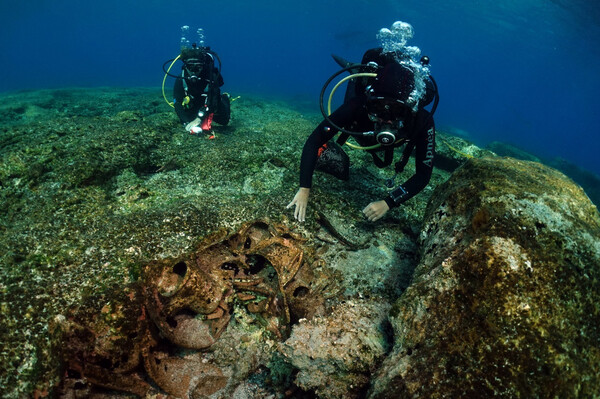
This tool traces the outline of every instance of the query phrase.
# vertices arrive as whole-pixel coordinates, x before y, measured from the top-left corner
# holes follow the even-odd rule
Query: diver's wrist
[[[384,202],[388,205],[389,209],[391,209],[398,206],[398,204],[396,204],[392,198],[392,197],[389,196],[384,199]]]

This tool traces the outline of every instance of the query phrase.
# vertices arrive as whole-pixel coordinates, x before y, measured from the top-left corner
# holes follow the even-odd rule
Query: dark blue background
[[[516,144],[541,156],[560,156],[600,175],[600,114],[597,109],[600,80],[597,72],[600,59],[600,3],[582,0],[428,1],[421,0],[379,1],[358,0],[344,1],[311,0],[299,2],[257,0],[173,1],[109,0],[98,2],[75,0],[12,2],[3,0],[0,7],[0,91],[78,86],[159,86],[163,76],[161,68],[164,61],[178,55],[181,25],[204,28],[207,42],[221,56],[227,91],[233,94],[254,94],[279,97],[307,104],[317,111],[318,94],[324,81],[338,69],[329,54],[334,53],[357,62],[366,48],[377,46],[374,34],[398,20],[412,23],[416,36],[408,44],[418,46],[432,59],[431,68],[440,88],[441,100],[436,117],[437,126],[463,130],[478,145],[497,140]]]

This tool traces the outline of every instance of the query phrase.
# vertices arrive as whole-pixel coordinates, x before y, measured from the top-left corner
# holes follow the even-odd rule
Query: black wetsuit
[[[224,80],[218,69],[212,66],[211,69],[207,68],[203,70],[198,78],[193,81],[189,77],[188,72],[184,69],[182,73],[184,77],[176,80],[173,91],[175,111],[184,126],[198,117],[199,110],[204,112],[202,119],[206,118],[213,113],[212,120],[222,125],[227,125],[230,118],[230,102],[228,96],[220,93],[220,87],[224,84]],[[183,106],[183,101],[186,96],[191,100],[187,106]]]
[[[415,156],[415,174],[405,182],[393,190],[385,200],[390,208],[396,207],[408,200],[425,188],[429,181],[433,170],[433,161],[435,154],[435,128],[433,118],[427,110],[419,109],[412,121],[407,121],[406,125],[401,132],[405,138],[404,142],[398,143],[394,147],[405,145],[400,161],[396,165],[396,170],[401,171],[406,164],[413,149],[416,149]],[[364,93],[364,88],[357,85],[355,96],[347,96],[344,103],[329,116],[334,124],[350,131],[373,131],[374,123],[369,119],[366,107],[366,97]],[[326,121],[323,121],[308,138],[304,146],[301,159],[300,174],[300,186],[307,188],[312,187],[312,177],[317,161],[319,149],[339,132]],[[373,156],[376,166],[381,168],[390,165],[393,160],[393,147],[381,147],[376,150],[368,150]],[[375,137],[358,137],[360,146],[367,146],[377,144]],[[363,58],[363,64],[367,63],[376,53],[367,52]],[[384,159],[379,158],[382,152]]]

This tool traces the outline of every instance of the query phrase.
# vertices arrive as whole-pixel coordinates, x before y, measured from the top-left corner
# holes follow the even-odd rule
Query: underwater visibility
[[[151,398],[262,399],[285,398],[364,399],[453,397],[597,398],[600,391],[600,183],[596,139],[587,133],[597,120],[590,91],[600,86],[588,66],[599,54],[584,52],[597,44],[600,11],[579,1],[469,2],[426,4],[410,1],[285,4],[227,2],[217,4],[147,2],[82,4],[71,0],[34,9],[22,4],[0,5],[5,53],[16,57],[3,63],[4,81],[0,83],[0,394],[4,398]],[[46,39],[34,48],[22,46],[34,37]]]

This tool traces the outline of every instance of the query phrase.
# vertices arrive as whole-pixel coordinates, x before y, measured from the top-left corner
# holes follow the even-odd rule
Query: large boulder
[[[504,158],[469,159],[446,183],[437,188],[427,208],[421,239],[421,257],[411,285],[390,311],[395,337],[394,348],[373,380],[369,398],[498,397],[594,397],[600,390],[600,216],[581,188],[557,171],[537,163]]]

